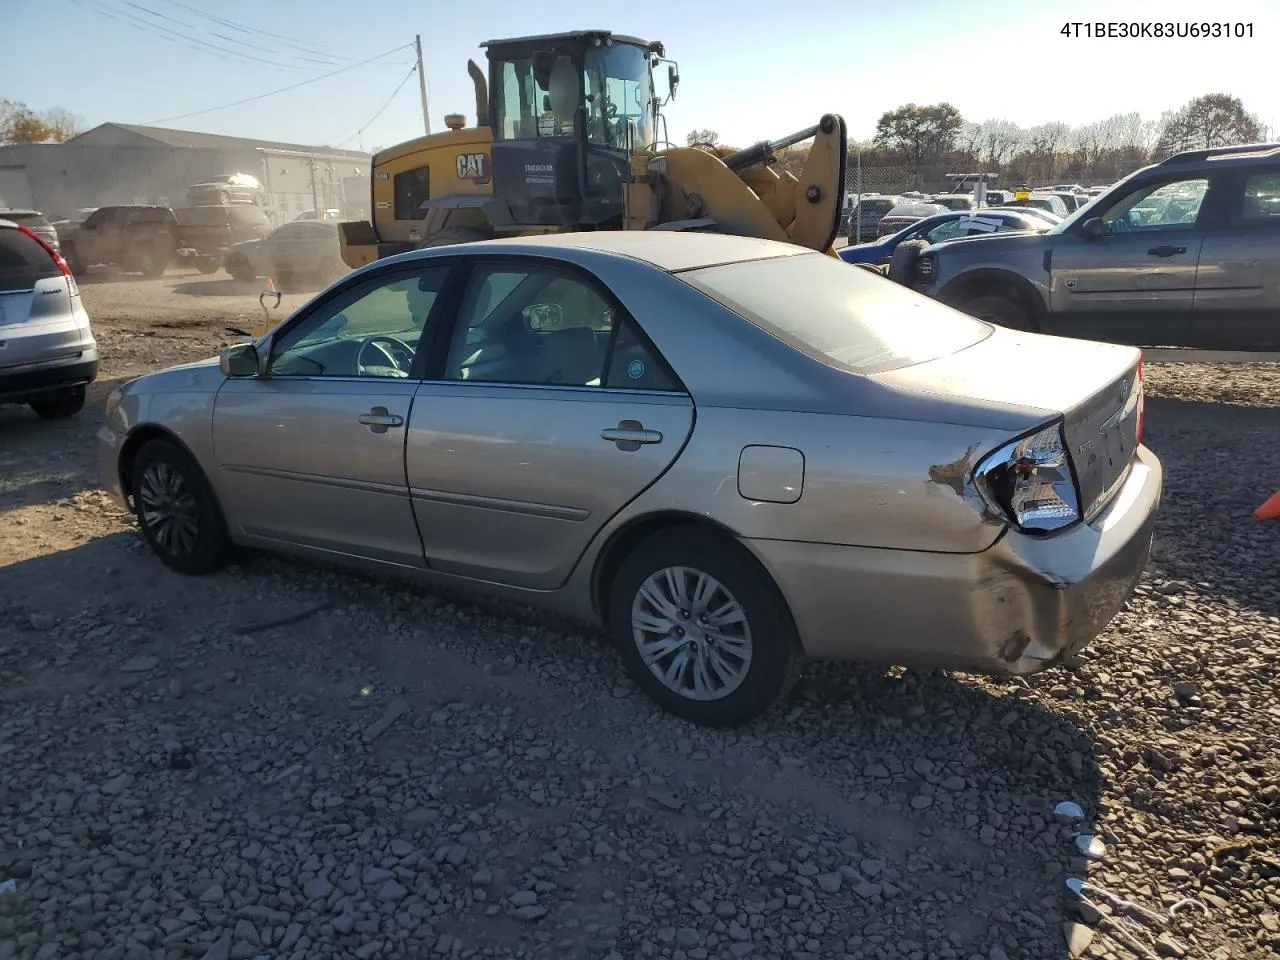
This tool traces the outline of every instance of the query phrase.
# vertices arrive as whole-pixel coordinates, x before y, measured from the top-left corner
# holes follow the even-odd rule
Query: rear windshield
[[[38,243],[14,228],[0,228],[0,291],[31,290],[38,280],[61,276],[61,271],[49,253]]]
[[[871,374],[913,365],[957,352],[987,337],[990,329],[985,323],[968,317],[897,284],[823,254],[814,253],[712,267],[676,274],[679,278],[793,348],[821,362],[857,374]]]

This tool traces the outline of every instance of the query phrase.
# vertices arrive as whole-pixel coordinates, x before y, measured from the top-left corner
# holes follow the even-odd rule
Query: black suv
[[[1130,175],[1047,233],[960,239],[925,248],[916,263],[913,284],[916,289],[982,319],[1018,329],[1137,345],[1182,345],[1209,349],[1280,350],[1280,144],[1270,143],[1183,152]]]

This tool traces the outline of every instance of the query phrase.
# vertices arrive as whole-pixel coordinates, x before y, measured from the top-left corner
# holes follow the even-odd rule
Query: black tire
[[[28,402],[34,412],[43,419],[58,419],[70,417],[80,412],[85,404],[86,388],[82,385],[31,398]]]
[[[1014,330],[1029,331],[1034,330],[1034,324],[1028,313],[1020,303],[1007,297],[998,295],[984,295],[970,298],[955,304],[956,309],[987,322]]]
[[[154,439],[145,443],[135,458],[130,472],[133,506],[144,539],[166,565],[177,572],[188,575],[206,574],[222,567],[231,558],[232,546],[221,510],[204,474],[186,451],[169,439]]]
[[[609,628],[627,668],[637,684],[663,709],[695,724],[719,728],[741,726],[765,714],[790,691],[798,675],[801,656],[799,640],[787,606],[774,582],[742,548],[691,527],[679,527],[660,532],[640,543],[622,563],[609,590]],[[726,598],[736,601],[744,619],[745,636],[737,636],[733,643],[749,650],[749,661],[714,640],[697,637],[699,612],[693,602],[690,609],[676,614],[679,621],[688,624],[689,633],[676,634],[686,628],[677,625],[670,634],[646,633],[657,644],[665,637],[684,644],[681,651],[659,657],[655,665],[672,669],[678,657],[689,663],[685,650],[696,649],[695,658],[717,656],[731,667],[746,666],[745,675],[716,699],[697,699],[668,687],[644,661],[632,622],[634,604],[653,611],[660,609],[641,597],[641,590],[650,578],[676,566],[715,579],[726,594],[713,593],[709,607],[714,608]],[[728,676],[704,666],[703,677]],[[736,622],[726,626],[721,636],[738,632]],[[682,679],[690,679],[693,670],[678,669]]]
[[[133,271],[141,274],[147,278],[155,278],[163,275],[166,267],[164,259],[154,246],[148,243],[139,245],[130,255],[130,266]]]
[[[63,245],[61,252],[70,269],[75,276],[83,276],[87,271],[87,267],[80,256],[78,250],[74,244],[69,243]]]
[[[242,257],[238,256],[227,261],[225,268],[232,278],[241,283],[250,283],[257,278],[255,273],[246,259]]]
[[[463,243],[477,242],[492,239],[493,234],[479,228],[469,227],[455,227],[442,230],[426,238],[418,245],[418,249],[423,249]]]
[[[922,249],[928,245],[927,241],[917,240],[905,240],[895,248],[890,260],[887,274],[890,279],[902,285],[910,287],[914,283],[917,263]]]
[[[220,267],[218,262],[213,259],[202,259],[197,261],[196,265],[198,270],[201,274],[208,275],[212,274],[218,271]]]

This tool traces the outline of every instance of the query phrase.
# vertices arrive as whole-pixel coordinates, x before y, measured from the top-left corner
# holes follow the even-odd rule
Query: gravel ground
[[[1063,878],[1074,874],[1157,912],[1190,895],[1208,907],[1133,931],[1158,956],[1265,958],[1280,950],[1280,697],[1280,529],[1253,523],[1248,513],[1280,483],[1280,374],[1265,367],[1147,366],[1149,442],[1166,463],[1168,490],[1151,567],[1135,598],[1077,664],[1022,681],[832,665],[811,668],[781,713],[729,734],[692,728],[661,713],[635,691],[597,633],[538,614],[274,558],[258,558],[213,577],[186,580],[164,570],[97,489],[90,445],[105,392],[123,377],[212,353],[228,326],[253,319],[255,298],[224,279],[174,275],[159,281],[85,284],[106,367],[83,416],[50,425],[11,407],[0,418],[0,958],[610,957],[736,957],[1031,958],[1143,956],[1101,914],[1066,897]],[[1107,855],[1089,863],[1051,811],[1063,799],[1078,802]]]

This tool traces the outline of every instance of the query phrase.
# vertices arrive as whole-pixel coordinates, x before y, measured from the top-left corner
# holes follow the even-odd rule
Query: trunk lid
[[[1083,514],[1087,521],[1104,507],[1126,476],[1139,440],[1142,399],[1140,372],[1141,351],[1131,347],[1022,333],[996,328],[991,336],[963,350],[923,363],[875,375],[872,379],[899,389],[1014,408],[1028,415],[1041,415],[1046,420],[1060,414],[1063,418],[1065,439],[1078,482]]]

